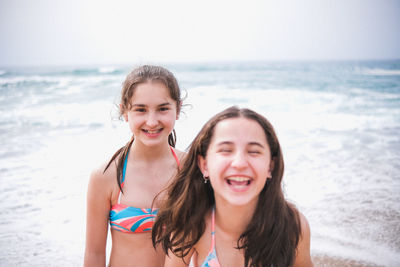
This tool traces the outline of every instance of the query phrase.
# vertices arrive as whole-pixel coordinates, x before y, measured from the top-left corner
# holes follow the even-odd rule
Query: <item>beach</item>
[[[177,77],[185,96],[183,112],[175,125],[178,149],[185,150],[202,126],[212,115],[232,105],[254,109],[268,118],[274,126],[281,144],[285,162],[284,185],[285,196],[307,217],[311,230],[311,252],[315,266],[400,266],[400,61],[370,61],[360,62],[253,62],[173,64],[166,65]],[[132,66],[71,66],[31,68],[26,67],[0,68],[0,215],[4,218],[0,226],[0,266],[82,266],[85,241],[86,192],[89,175],[93,169],[106,160],[130,138],[129,128],[118,116],[116,107],[122,82]]]
[[[349,259],[343,259],[326,256],[320,256],[314,255],[313,254],[312,259],[314,266],[319,267],[378,267],[379,265],[374,264],[361,261],[357,261]]]

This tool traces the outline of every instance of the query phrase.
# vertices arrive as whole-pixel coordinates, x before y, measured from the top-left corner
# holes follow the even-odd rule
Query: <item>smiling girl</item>
[[[183,153],[175,149],[175,138],[174,125],[179,116],[182,101],[180,95],[180,90],[174,75],[163,67],[145,65],[134,70],[127,76],[122,89],[120,107],[120,114],[129,125],[132,135],[131,140],[114,154],[109,161],[93,171],[88,186],[87,205],[86,245],[84,266],[106,266],[106,243],[109,224],[111,229],[112,245],[109,266],[143,266],[154,267],[163,266],[165,255],[162,250],[153,248],[151,238],[151,229],[158,209],[151,209],[154,198],[167,184],[175,174]]]
[[[283,267],[292,266],[301,267],[312,266],[310,254],[310,230],[307,220],[294,206],[285,200],[281,185],[284,167],[281,149],[272,125],[262,116],[250,110],[231,107],[215,116],[206,123],[192,143],[186,159],[180,171],[168,189],[166,200],[160,208],[153,230],[153,245],[161,244],[165,252],[169,253],[165,266],[187,266],[191,260],[194,266],[230,266],[266,266]]]

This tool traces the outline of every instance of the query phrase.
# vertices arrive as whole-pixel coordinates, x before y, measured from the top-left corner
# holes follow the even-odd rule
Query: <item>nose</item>
[[[238,169],[241,169],[247,167],[248,165],[247,159],[244,153],[238,151],[238,152],[235,153],[234,156],[232,163],[232,166]]]
[[[154,112],[150,112],[148,115],[146,122],[147,126],[151,128],[152,127],[156,127],[158,124],[158,118],[156,113]]]

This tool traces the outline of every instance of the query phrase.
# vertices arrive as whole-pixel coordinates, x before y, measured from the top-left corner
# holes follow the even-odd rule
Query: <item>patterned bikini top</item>
[[[143,208],[139,208],[126,205],[120,203],[122,193],[120,189],[118,200],[118,203],[112,206],[109,215],[110,226],[112,229],[120,231],[126,233],[139,233],[150,232],[154,223],[155,217],[159,209]],[[123,188],[125,179],[126,168],[127,164],[128,155],[127,153],[124,163],[123,171],[122,175],[121,188]],[[173,148],[170,147],[173,155],[179,167],[179,160]]]
[[[202,264],[201,267],[220,267],[220,264],[217,257],[215,246],[215,206],[212,211],[211,231],[211,245],[210,250],[206,258]]]

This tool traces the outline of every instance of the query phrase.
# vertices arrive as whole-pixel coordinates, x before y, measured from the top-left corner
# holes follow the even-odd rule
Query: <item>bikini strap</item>
[[[180,162],[178,157],[177,156],[173,147],[171,145],[170,148],[175,159],[179,168],[180,165]]]
[[[125,179],[127,164],[129,152],[129,149],[126,155],[124,160],[124,164],[123,168],[121,184],[121,188],[123,188]],[[177,163],[177,164],[179,168],[180,163],[179,159],[176,154],[172,146],[170,146],[170,148],[172,152],[173,156],[175,159]],[[118,204],[120,204],[121,197],[122,193],[120,189],[118,200]]]
[[[126,170],[128,158],[129,153],[129,149],[124,160],[124,163],[122,175],[121,187],[123,187],[123,186],[125,179]]]
[[[211,246],[210,251],[211,253],[214,249],[215,245],[215,208],[214,206],[212,210],[211,227]]]
[[[125,157],[124,162],[123,171],[122,173],[121,188],[123,188],[125,179],[126,170],[128,158],[129,153],[129,149]],[[118,200],[118,204],[120,204],[121,197],[122,193],[120,189]]]

